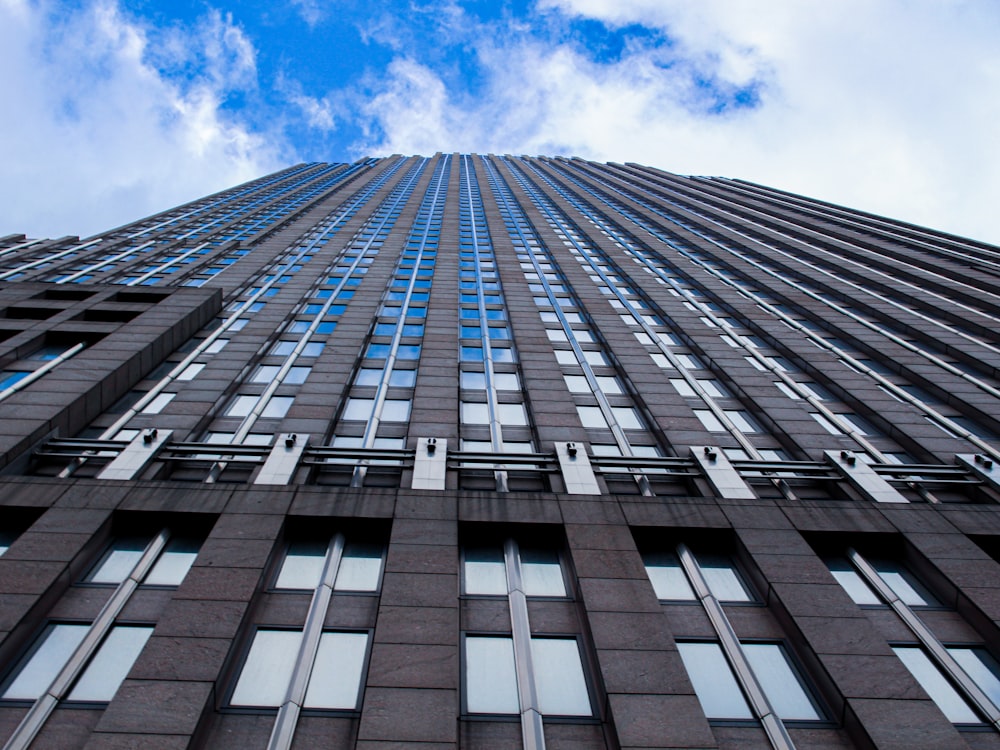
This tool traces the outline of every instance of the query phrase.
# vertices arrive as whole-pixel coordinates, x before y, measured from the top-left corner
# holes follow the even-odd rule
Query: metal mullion
[[[760,721],[774,750],[794,750],[795,746],[783,723],[775,711],[751,667],[740,642],[719,601],[712,593],[696,559],[688,547],[682,543],[677,546],[676,551],[682,566],[719,639],[723,651],[731,667],[755,714]]]
[[[407,284],[405,294],[400,306],[400,314],[390,344],[390,349],[382,370],[382,377],[376,390],[371,419],[367,422],[363,437],[362,447],[372,447],[380,421],[381,411],[387,396],[388,381],[395,363],[402,336],[403,329],[423,258],[432,219],[437,207],[442,188],[446,188],[448,180],[443,167],[436,178],[431,206],[424,212],[419,208],[414,222],[419,221],[422,212],[426,218],[419,246]],[[443,157],[441,163],[450,163],[450,157]],[[398,261],[393,278],[400,268]]]
[[[727,226],[721,221],[712,217],[712,211],[730,216],[734,221],[755,227],[761,232],[772,232],[791,239],[815,251],[871,272],[878,276],[890,278],[892,283],[901,284],[926,292],[932,296],[955,305],[968,312],[973,312],[989,318],[995,323],[1000,321],[997,317],[947,297],[938,292],[919,289],[915,283],[889,277],[887,272],[874,266],[866,266],[848,254],[841,255],[839,249],[835,251],[823,246],[832,243],[829,238],[817,240],[805,239],[784,233],[781,229],[770,227],[758,220],[742,217],[725,207],[712,205],[704,198],[693,197],[687,193],[682,193],[683,198],[670,199],[670,204],[692,213],[704,220],[747,238],[759,245],[774,251],[791,260],[837,280],[875,298],[915,314],[924,319],[952,330],[937,319],[907,308],[899,302],[863,286],[857,282],[838,276],[834,272],[808,262],[785,250],[772,244],[774,240],[754,237],[737,228]],[[780,224],[787,224],[802,232],[802,228],[787,220],[772,216],[727,199],[713,196],[718,201],[731,203],[750,213],[761,215]],[[869,250],[840,238],[834,238],[848,247],[845,253]],[[959,331],[952,331],[957,334],[997,352],[1000,350]],[[890,258],[901,266],[913,266],[902,259]],[[978,293],[994,294],[986,290],[978,289],[972,286],[968,287]],[[689,202],[700,208],[684,206],[683,201]],[[953,279],[964,286],[968,286],[958,279]],[[657,191],[662,193],[663,187],[658,187]],[[927,269],[916,268],[927,273]]]
[[[531,647],[531,634],[526,595],[523,588],[523,579],[518,544],[514,539],[510,538],[504,542],[504,553],[513,646],[524,750],[544,750],[545,746],[542,715],[539,708]]]
[[[167,268],[176,265],[186,258],[196,254],[201,250],[208,247],[209,242],[204,242],[189,250],[181,254],[173,260],[168,262],[162,263],[153,270],[139,276],[123,286],[135,286],[161,272]]]
[[[667,344],[662,341],[655,329],[643,319],[630,300],[594,261],[575,238],[569,237],[582,256],[586,259],[592,270],[597,273],[633,318],[677,371],[731,435],[752,458],[763,459],[750,440],[731,420],[701,385],[698,379],[685,368]],[[678,285],[658,268],[653,271],[666,280],[674,289],[680,289]],[[602,253],[609,262],[613,262],[602,249],[593,246],[594,250]],[[625,272],[621,271],[622,276],[629,276]]]
[[[141,581],[149,571],[165,547],[169,538],[169,529],[162,529],[148,544],[129,574],[117,587],[90,626],[85,636],[43,694],[34,702],[4,746],[2,750],[27,750],[53,711],[83,671],[112,628],[116,619]]]
[[[549,283],[540,267],[531,246],[515,220],[513,224],[528,257],[550,302],[577,360],[594,395],[618,447],[624,455],[632,455],[631,445],[613,414],[610,403],[599,385],[592,367],[586,360],[584,352]],[[647,478],[637,473],[634,478],[643,495],[653,495]],[[559,268],[559,272],[568,287],[569,283],[556,261],[542,241],[536,234],[538,246],[543,247],[554,267]],[[503,201],[509,216],[515,216],[509,205],[513,195],[509,198],[500,191],[497,191],[497,198]],[[490,163],[486,162],[494,173],[494,180],[503,179]],[[579,298],[572,292],[574,298],[579,302]],[[581,305],[575,305],[581,309],[586,309]],[[529,220],[524,216],[525,221]]]
[[[248,435],[273,395],[308,344],[321,323],[323,318],[334,304],[339,293],[345,289],[351,276],[360,265],[378,234],[389,220],[384,217],[371,237],[365,244],[324,303],[319,311],[313,318],[307,330],[302,333],[294,349],[284,360],[277,374],[263,391],[253,409],[242,421],[232,437],[233,442],[240,443]],[[327,236],[337,223],[331,223],[324,233],[315,238],[298,252],[294,258],[284,265],[286,269],[294,265],[302,256],[311,252],[318,242]],[[283,271],[274,271],[272,281],[263,286],[257,294],[250,297],[244,307],[261,297],[267,289],[274,285]],[[349,242],[327,266],[328,270],[322,275],[325,279],[349,248],[354,249]],[[226,467],[223,461],[211,467],[206,483],[212,483]],[[241,313],[236,310],[227,322],[237,319]],[[394,201],[393,207],[402,200],[402,195]],[[411,180],[412,184],[417,178],[418,172]],[[343,211],[340,216],[346,216],[349,211]],[[314,288],[323,285],[319,282]]]
[[[1000,709],[980,686],[973,681],[928,627],[885,581],[874,567],[856,550],[849,548],[846,555],[864,579],[888,604],[913,633],[924,648],[938,665],[985,717],[994,728],[1000,730]]]
[[[127,249],[105,260],[90,265],[54,282],[58,284],[68,283],[89,273],[94,272],[105,266],[114,264],[120,260],[123,260],[142,251],[146,248],[151,247],[155,245],[155,241],[150,241]]]
[[[472,170],[469,163],[469,155],[463,155],[461,165],[465,171],[466,189],[473,251],[476,273],[477,308],[479,313],[480,331],[484,356],[484,375],[486,390],[491,442],[494,452],[503,453],[503,440],[502,427],[497,414],[498,397],[494,379],[492,345],[489,339],[489,328],[486,316],[485,295],[480,282],[482,273],[476,226],[475,202],[472,192]],[[497,492],[508,492],[507,471],[496,470],[494,475]],[[490,246],[494,256],[494,267],[497,266],[491,240]],[[480,197],[480,212],[482,210]]]
[[[37,259],[0,273],[0,281],[4,280],[18,273],[22,273],[37,267],[46,263],[50,263],[71,254],[82,251],[86,248],[100,242],[100,239],[74,246],[60,252]]]
[[[688,259],[728,286],[735,288],[738,294],[752,300],[778,319],[786,323],[823,349],[829,350],[847,362],[858,371],[868,375],[898,398],[916,408],[933,421],[972,443],[996,460],[1000,461],[1000,452],[939,412],[900,388],[883,376],[855,359],[852,355],[840,349],[804,326],[797,320],[777,309],[770,303],[747,291],[699,259],[692,256],[674,241],[663,235],[653,226],[645,226],[632,218],[638,226]],[[607,187],[641,206],[652,214],[660,215],[656,209],[645,205],[643,200],[626,195],[625,191],[604,182]],[[842,428],[840,421],[834,421],[835,426]],[[820,407],[824,413],[830,411],[825,407]],[[813,400],[807,399],[811,405],[816,405]],[[603,181],[594,177],[599,182]]]
[[[345,539],[343,534],[337,533],[331,539],[327,547],[321,579],[312,596],[295,664],[283,702],[279,708],[266,750],[287,750],[291,745],[299,716],[303,707],[311,675],[318,650],[326,616],[344,551]]]
[[[0,392],[0,402],[39,379],[46,374],[85,348],[85,343],[79,342],[69,349],[30,373],[30,374]]]

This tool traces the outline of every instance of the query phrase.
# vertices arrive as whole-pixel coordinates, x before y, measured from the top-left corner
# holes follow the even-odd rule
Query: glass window
[[[348,399],[342,418],[345,420],[366,421],[371,417],[374,406],[374,399],[360,398],[353,397]]]
[[[669,553],[651,553],[643,556],[645,568],[658,599],[663,600],[671,600],[694,601],[696,597],[692,589],[676,555]]]
[[[464,593],[478,595],[506,595],[508,591],[506,576],[505,561],[503,551],[500,546],[494,547],[473,547],[464,549],[463,570],[463,581]]]
[[[523,404],[501,403],[497,405],[497,412],[499,420],[502,425],[511,426],[528,425],[527,414]]]
[[[388,422],[405,422],[409,419],[411,404],[411,400],[393,399],[388,399],[384,401],[381,416],[382,420]]]
[[[66,698],[72,701],[108,702],[113,698],[153,631],[153,627],[115,626],[111,630]]]
[[[301,353],[301,356],[306,357],[319,357],[325,346],[325,344],[321,342],[312,342],[306,344]]]
[[[230,701],[231,705],[262,706],[278,706],[283,702],[298,655],[302,632],[294,630],[270,630],[262,629],[257,631]]]
[[[553,597],[566,597],[565,584],[558,554],[552,550],[522,547],[519,552],[521,562],[522,582],[526,596]]]
[[[140,411],[144,414],[159,414],[174,398],[178,394],[174,393],[165,392],[157,395]]]
[[[250,380],[250,382],[257,383],[271,383],[277,375],[280,369],[280,367],[276,365],[262,365],[255,371]]]
[[[876,594],[848,561],[841,559],[831,559],[826,561],[829,569],[836,581],[840,584],[855,603],[861,605],[878,605],[882,603]]]
[[[514,373],[494,373],[493,379],[494,385],[497,390],[508,391],[519,391],[521,388],[518,376]]]
[[[940,604],[906,567],[896,561],[881,559],[870,559],[869,562],[883,580],[904,603],[910,606],[940,606]]]
[[[684,665],[706,717],[710,719],[739,719],[750,720],[754,717],[719,645],[715,643],[678,642],[677,646]]]
[[[130,574],[141,557],[148,543],[148,539],[136,538],[124,538],[115,540],[112,545],[92,571],[86,580],[91,583],[108,584],[118,584],[125,580]]]
[[[495,714],[517,714],[520,710],[512,639],[507,637],[467,636],[464,640],[465,662],[465,708],[468,713]]]
[[[485,373],[481,372],[476,372],[462,371],[461,376],[461,388],[471,390],[484,390],[486,386]]]
[[[261,413],[261,418],[282,418],[287,414],[295,398],[286,396],[272,396],[268,401]]]
[[[311,371],[311,367],[294,366],[289,369],[282,382],[286,384],[301,384],[305,382]]]
[[[623,393],[622,389],[616,377],[597,376],[596,379],[601,390],[606,394],[614,395]]]
[[[42,695],[65,665],[88,631],[89,626],[81,624],[54,624],[48,626],[19,667],[15,670],[16,676],[7,687],[2,697],[9,700],[35,700]]]
[[[739,431],[747,433],[753,433],[762,432],[761,428],[751,416],[747,412],[740,410],[724,410],[725,414]]]
[[[564,375],[564,379],[570,392],[575,393],[590,393],[592,392],[586,377],[577,375]]]
[[[179,374],[177,379],[180,381],[189,381],[195,378],[204,368],[206,364],[194,363],[189,365]]]
[[[398,387],[411,388],[415,386],[417,370],[409,369],[393,369],[390,374],[389,385],[393,387]]]
[[[963,724],[982,723],[980,718],[959,693],[952,686],[938,668],[934,665],[921,648],[914,646],[892,646],[893,650],[939,708],[951,722]]]
[[[206,353],[213,354],[222,351],[229,342],[229,339],[219,338],[212,342],[205,350]]]
[[[319,709],[356,709],[362,680],[368,640],[368,633],[334,632],[322,632],[314,665],[310,676],[303,707]]]
[[[531,637],[531,649],[536,690],[540,712],[547,716],[590,716],[592,711],[578,644],[574,638],[543,638]]]
[[[484,403],[478,403],[462,402],[461,407],[462,424],[475,424],[482,425],[489,424],[489,414],[488,405]]]
[[[600,407],[582,406],[577,406],[576,408],[581,422],[584,427],[591,428],[607,428],[608,426]]]
[[[792,666],[784,649],[780,644],[768,643],[745,643],[741,645],[748,661],[776,713],[782,720],[801,721],[821,720],[821,716]]]
[[[376,386],[380,384],[383,372],[381,369],[367,368],[362,368],[358,373],[355,380],[355,385],[360,386]]]
[[[634,409],[627,407],[612,407],[612,412],[614,417],[620,426],[624,429],[642,429],[643,425]]]
[[[678,378],[673,378],[669,380],[671,384],[680,395],[687,397],[695,397],[696,395],[695,391],[686,380]]]
[[[274,356],[281,356],[283,357],[292,354],[295,348],[296,342],[292,341],[279,341],[271,349],[270,354]]]
[[[170,586],[179,586],[196,559],[200,546],[200,542],[194,539],[180,537],[170,540],[165,548],[143,581],[147,585]]]
[[[712,432],[724,432],[725,428],[712,411],[701,409],[693,409],[695,414],[701,422],[705,429]]]
[[[233,401],[226,412],[226,416],[235,417],[245,417],[249,415],[259,400],[259,396],[253,395],[238,395]]]
[[[564,365],[577,365],[579,364],[573,350],[558,349],[554,351],[558,363]]]
[[[947,647],[948,651],[972,680],[987,694],[994,704],[1000,705],[1000,669],[995,659],[983,648],[957,647]]]
[[[587,363],[593,366],[608,366],[609,363],[605,355],[599,351],[585,350],[583,353]]]

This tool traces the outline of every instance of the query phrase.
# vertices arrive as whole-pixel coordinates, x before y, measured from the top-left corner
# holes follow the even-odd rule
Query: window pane
[[[256,370],[251,379],[251,382],[258,383],[270,383],[278,373],[281,367],[274,365],[262,365]]]
[[[282,418],[286,415],[294,400],[294,397],[276,396],[272,396],[269,400],[261,413],[261,418]]]
[[[389,400],[384,401],[381,417],[382,420],[388,422],[405,422],[409,419],[411,402],[408,400]]]
[[[245,417],[249,415],[257,403],[259,396],[251,395],[239,395],[234,400],[226,412],[226,416],[235,417]]]
[[[484,390],[486,386],[485,373],[481,372],[473,372],[463,371],[461,374],[461,386],[463,389],[476,390]]]
[[[682,569],[679,561],[675,555],[667,553],[657,553],[643,556],[648,576],[659,600],[694,600],[696,597]]]
[[[949,720],[954,723],[981,723],[981,720],[919,647],[892,646],[894,651],[903,663]]]
[[[877,605],[882,603],[875,593],[847,561],[834,559],[826,561],[831,573],[835,579],[844,589],[856,604],[863,605]]]
[[[590,716],[592,711],[578,645],[576,639],[554,638],[531,638],[531,647],[535,682],[540,711],[543,715],[554,716],[566,715],[579,716]]]
[[[493,377],[494,386],[497,390],[510,391],[516,391],[521,389],[517,374],[512,373],[495,373]]]
[[[88,582],[118,584],[127,578],[141,557],[147,545],[148,541],[142,538],[117,539],[87,579]]]
[[[171,540],[161,554],[143,582],[148,585],[176,586],[180,585],[197,556],[201,544],[197,540],[180,538]]]
[[[140,412],[144,414],[158,414],[170,403],[177,394],[175,393],[160,393],[151,400]]]
[[[477,637],[469,636],[465,638],[466,694],[466,709],[469,713],[518,714],[520,707],[517,690],[513,645],[512,639],[503,637]]]
[[[503,550],[498,547],[475,547],[465,549],[464,562],[464,590],[465,594],[488,595],[507,595],[507,584]]]
[[[259,706],[279,706],[284,699],[298,655],[302,635],[302,631],[266,630],[258,630],[255,636],[231,699],[231,705]]]
[[[971,648],[949,647],[948,650],[966,673],[989,697],[996,704],[1000,705],[1000,679],[998,679],[998,666],[996,662],[983,648]]]
[[[612,412],[620,427],[624,429],[642,429],[643,425],[634,409],[626,407],[612,407]]]
[[[887,560],[868,560],[885,582],[906,605],[913,606],[939,606],[939,603],[908,570],[898,563]]]
[[[138,627],[116,626],[110,632],[67,697],[68,700],[91,701],[110,701],[127,675],[152,632],[152,627]]]
[[[561,597],[566,596],[566,591],[558,554],[552,550],[529,549],[521,548],[520,555],[524,593],[529,596],[546,596]]]
[[[417,370],[399,370],[393,369],[390,375],[389,385],[393,387],[413,387],[415,385]]]
[[[315,662],[312,670],[303,705],[307,708],[354,709],[357,705],[368,638],[366,633],[325,632],[321,634]]]
[[[754,719],[753,715],[728,664],[719,645],[714,643],[690,643],[678,642],[677,646],[687,672],[703,710],[709,719]]]
[[[725,430],[722,424],[715,415],[711,411],[699,409],[693,409],[694,413],[702,423],[706,430],[713,432],[724,432]]]
[[[592,392],[586,377],[577,375],[564,375],[564,379],[570,392],[575,393],[590,393]]]
[[[374,399],[349,398],[342,418],[345,420],[367,421],[371,416],[374,405]]]
[[[17,676],[9,685],[2,697],[6,699],[35,700],[43,694],[67,662],[74,651],[83,639],[90,626],[73,624],[57,624],[49,626],[41,636],[37,645],[17,672]]]
[[[476,403],[462,402],[461,407],[462,424],[478,424],[482,425],[489,424],[489,413],[487,404],[483,403]]]
[[[583,406],[577,406],[576,408],[580,419],[583,426],[589,428],[607,428],[607,424],[599,407]]]
[[[787,659],[782,647],[777,644],[746,643],[742,645],[745,655],[770,702],[780,718],[784,720],[820,720],[820,716]]]
[[[355,385],[360,386],[376,386],[381,382],[382,370],[370,368],[363,368],[358,373],[355,380]]]
[[[296,366],[290,368],[283,381],[286,384],[301,384],[305,382],[311,370],[311,367],[302,367]]]
[[[337,574],[334,589],[344,591],[374,591],[378,589],[379,580],[382,562],[382,547],[378,545],[348,543],[345,547]]]
[[[327,543],[310,541],[308,542],[294,542],[289,545],[275,584],[275,588],[294,589],[314,589],[319,585],[327,548]]]
[[[699,567],[713,595],[721,601],[736,602],[743,602],[752,601],[752,597],[736,571],[734,564],[728,557],[715,555],[698,555],[697,559]]]
[[[502,425],[513,426],[527,425],[527,415],[523,405],[519,404],[502,403],[497,405],[497,411],[499,420]]]

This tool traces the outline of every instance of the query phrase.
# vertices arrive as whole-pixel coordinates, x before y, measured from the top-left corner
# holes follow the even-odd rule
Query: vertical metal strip
[[[111,629],[115,620],[141,581],[149,571],[165,547],[169,538],[169,529],[162,529],[149,543],[128,576],[121,582],[88,629],[87,633],[43,695],[35,701],[12,735],[4,745],[2,750],[27,750],[58,703],[73,685]]]
[[[538,706],[538,702],[531,649],[531,638],[526,596],[523,587],[521,566],[517,542],[512,539],[506,539],[504,546],[504,553],[517,683],[521,714],[522,737],[524,750],[545,750],[545,743],[542,716]]]
[[[864,579],[888,604],[913,633],[930,656],[946,674],[985,717],[994,728],[1000,729],[1000,709],[980,687],[971,679],[945,647],[906,603],[902,601],[871,564],[853,548],[848,548],[847,554],[852,563]]]
[[[785,727],[772,706],[745,656],[738,638],[717,598],[712,594],[693,554],[685,544],[678,544],[677,554],[688,578],[706,612],[718,637],[725,655],[755,714],[759,719],[774,750],[794,750],[795,746]]]
[[[294,668],[284,700],[279,709],[267,746],[268,750],[288,750],[291,746],[300,712],[303,704],[317,653],[326,615],[343,554],[345,540],[343,534],[338,533],[329,541],[320,582],[313,595],[303,631],[303,635]]]

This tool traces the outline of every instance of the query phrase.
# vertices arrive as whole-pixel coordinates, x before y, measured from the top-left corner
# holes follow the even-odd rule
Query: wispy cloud
[[[253,46],[229,16],[211,11],[191,28],[173,28],[155,36],[109,0],[68,14],[64,7],[26,0],[0,0],[0,99],[7,105],[0,123],[0,161],[4,166],[0,187],[0,228],[6,232],[21,231],[31,235],[88,234],[259,175],[282,164],[278,148],[226,113],[226,97],[252,89],[257,80]]]
[[[326,12],[320,0],[291,0],[291,4],[297,11],[302,18],[310,27],[314,27],[326,18]]]
[[[655,164],[677,172],[737,176],[1000,242],[996,206],[1000,200],[1000,143],[995,134],[1000,111],[1000,6],[959,0],[850,0],[822,4],[798,2],[759,5],[730,0],[540,0],[536,27],[551,23],[597,22],[612,30],[634,25],[659,32],[661,41],[631,43],[613,60],[596,60],[579,41],[524,33],[524,28],[467,27],[465,45],[483,82],[474,97],[448,68],[426,60],[413,48],[404,48],[360,109],[368,135],[356,151],[377,153],[467,149],[522,153],[570,153],[592,158]]]

